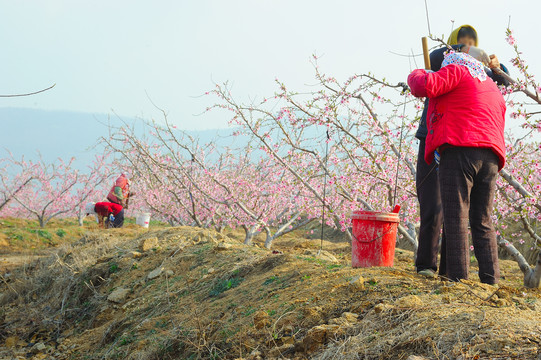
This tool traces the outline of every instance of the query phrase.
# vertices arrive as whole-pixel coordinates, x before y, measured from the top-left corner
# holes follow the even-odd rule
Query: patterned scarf
[[[454,64],[464,66],[466,67],[473,78],[477,78],[482,82],[487,79],[487,75],[484,69],[484,64],[474,58],[470,55],[465,53],[450,51],[445,57],[442,63],[441,67],[444,67],[450,64]]]

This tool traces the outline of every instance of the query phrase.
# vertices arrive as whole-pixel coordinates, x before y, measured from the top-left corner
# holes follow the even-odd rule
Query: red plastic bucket
[[[398,213],[377,212],[360,210],[362,211],[354,211],[352,218],[352,232],[353,236],[352,245],[352,267],[356,268],[361,267],[386,266],[388,267],[393,266],[396,240],[399,218]]]

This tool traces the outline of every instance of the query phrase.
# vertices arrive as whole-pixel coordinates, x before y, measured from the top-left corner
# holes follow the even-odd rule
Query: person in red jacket
[[[479,276],[482,283],[495,284],[499,279],[499,271],[496,236],[492,219],[495,184],[498,173],[505,164],[505,150],[504,133],[506,108],[504,99],[495,83],[486,75],[483,64],[467,54],[450,51],[445,57],[440,70],[436,72],[428,72],[424,70],[415,70],[408,76],[408,83],[414,96],[419,97],[426,97],[430,99],[427,115],[427,127],[428,131],[424,156],[428,165],[439,158],[439,174],[446,242],[447,277],[454,281],[468,278],[469,261],[468,221],[470,225],[475,255],[479,264]]]
[[[123,173],[116,180],[107,196],[108,201],[122,206],[127,209],[129,204],[129,197],[136,194],[130,191],[130,183],[129,176]]]
[[[419,144],[416,169],[416,186],[419,209],[420,225],[418,235],[418,246],[415,259],[415,266],[419,275],[433,278],[437,273],[441,276],[446,276],[446,258],[445,254],[446,242],[444,231],[442,234],[443,216],[437,168],[437,164],[427,164],[424,158],[426,137],[428,133],[426,122],[429,99],[427,97],[415,137],[419,139]],[[509,82],[502,76],[493,70],[499,68],[507,74],[510,73],[505,66],[501,64],[495,55],[489,55],[478,47],[478,33],[471,25],[462,25],[455,29],[449,37],[448,43],[455,51],[467,53],[482,62],[488,62],[489,69],[485,68],[487,75],[499,85],[509,86]],[[447,45],[433,50],[430,54],[431,70],[438,71],[448,50]],[[441,249],[440,263],[438,268],[438,255]]]
[[[97,203],[88,203],[86,206],[86,214],[87,216],[92,214],[96,216],[98,220],[100,227],[109,228],[118,228],[123,226],[124,220],[124,210],[122,206],[114,203],[106,202],[99,202]]]

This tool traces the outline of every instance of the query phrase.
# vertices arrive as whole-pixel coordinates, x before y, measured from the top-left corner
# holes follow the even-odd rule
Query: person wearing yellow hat
[[[508,73],[508,69],[503,65],[499,61],[495,54],[487,55],[482,49],[478,48],[478,37],[477,32],[473,26],[469,25],[462,25],[453,31],[450,35],[447,42],[454,48],[463,53],[467,53],[485,64],[488,69],[487,73],[496,83],[504,85],[509,85],[504,78],[496,74],[492,73],[492,70],[498,68]],[[434,55],[439,57],[434,59],[438,61],[440,55],[443,62],[443,52],[439,51],[433,51]],[[437,64],[441,64],[440,60]]]
[[[426,121],[428,105],[427,97],[416,136],[420,140],[417,164],[416,184],[418,200],[420,205],[420,217],[421,221],[418,242],[418,247],[415,264],[417,272],[421,275],[429,277],[435,276],[437,270],[440,276],[445,276],[446,272],[445,236],[442,232],[443,220],[443,215],[437,165],[435,162],[428,164],[425,160],[425,143],[428,132]],[[479,42],[477,32],[472,25],[462,25],[453,31],[448,38],[448,43],[454,51],[467,53],[484,64],[487,75],[499,85],[510,85],[503,77],[494,73],[492,69],[498,68],[508,73],[507,67],[500,64],[496,55],[489,55],[483,50],[478,47]],[[450,50],[445,46],[430,52],[431,70],[435,72],[440,70],[445,54]],[[440,245],[440,234],[441,236],[441,255],[439,271],[437,261]]]

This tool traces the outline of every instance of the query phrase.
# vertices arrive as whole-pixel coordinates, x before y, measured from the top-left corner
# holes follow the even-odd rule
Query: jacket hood
[[[465,24],[467,25],[462,25],[460,26],[451,33],[447,41],[449,45],[457,45],[458,43],[458,34],[461,28],[470,28],[476,33],[477,37],[475,41],[475,45],[477,48],[478,44],[478,35],[476,30],[473,26],[469,25]]]

